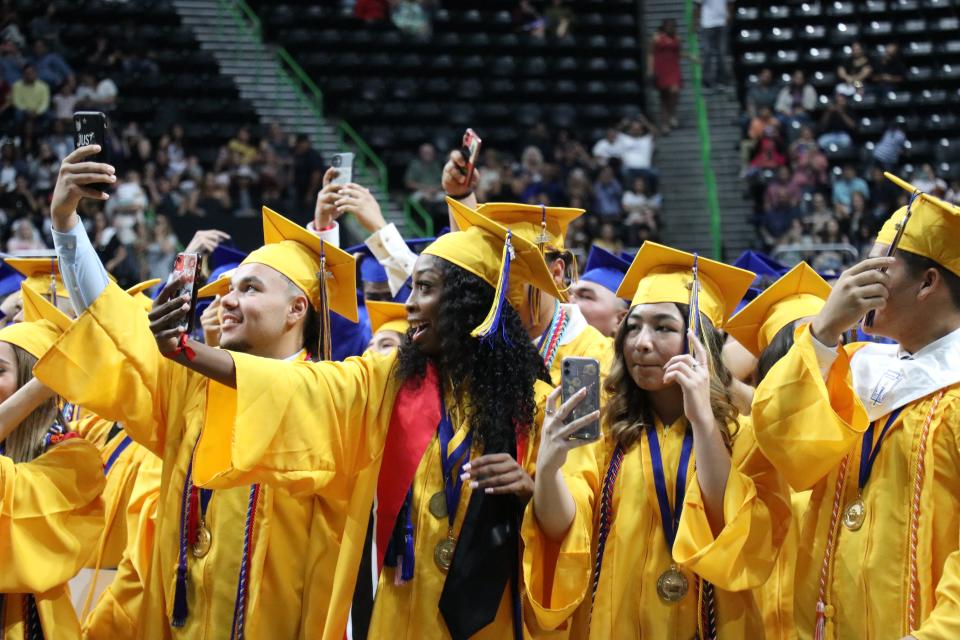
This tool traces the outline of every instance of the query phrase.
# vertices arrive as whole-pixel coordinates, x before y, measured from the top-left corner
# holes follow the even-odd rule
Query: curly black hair
[[[470,332],[484,320],[493,301],[494,289],[482,279],[447,261],[437,258],[443,278],[440,296],[438,319],[434,329],[441,338],[439,353],[432,358],[441,380],[452,382],[454,393],[459,396],[465,390],[470,400],[470,428],[487,451],[507,451],[517,434],[528,433],[533,423],[536,406],[534,387],[536,379],[549,380],[549,375],[538,352],[531,342],[517,312],[508,303],[503,310],[502,319],[504,336],[481,340],[470,336]],[[410,340],[409,333],[401,342],[395,374],[401,382],[423,378],[429,358]]]

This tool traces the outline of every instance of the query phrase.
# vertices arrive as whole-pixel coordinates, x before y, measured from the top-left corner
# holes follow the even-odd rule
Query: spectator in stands
[[[870,79],[876,84],[878,92],[883,93],[896,90],[903,81],[906,75],[906,68],[900,54],[899,45],[893,41],[885,46],[882,53],[873,64],[873,73]]]
[[[656,230],[659,226],[658,212],[662,201],[659,195],[650,196],[647,192],[647,184],[645,179],[639,177],[634,180],[632,188],[624,193],[621,203],[625,213],[624,227],[629,230],[640,225],[645,225],[652,230]]]
[[[800,129],[799,134],[789,147],[791,163],[796,162],[802,157],[812,154],[817,154],[821,152],[819,145],[810,126],[805,126]]]
[[[129,45],[122,45],[115,53],[115,63],[123,72],[133,74],[145,76],[154,76],[159,74],[159,68],[152,51],[140,52]]]
[[[804,72],[798,69],[793,74],[790,82],[781,89],[776,100],[776,112],[783,120],[785,130],[789,132],[791,124],[795,122],[801,125],[807,125],[811,119],[811,113],[815,110],[817,103],[817,93],[813,86],[807,82]]]
[[[93,51],[87,56],[86,63],[91,72],[95,75],[106,74],[117,69],[117,50],[111,40],[104,36],[100,36],[96,38]]]
[[[617,143],[619,132],[617,128],[613,127],[609,127],[606,131],[605,136],[596,142],[592,149],[592,155],[601,165],[606,165],[611,158],[621,159],[621,150]]]
[[[728,6],[733,3],[726,0],[696,0],[695,6],[696,10],[695,19],[700,25],[700,41],[703,87],[709,92],[716,88],[722,90],[729,90],[729,77],[726,60],[727,54],[727,24],[729,15]]]
[[[424,5],[426,0],[393,0],[391,11],[391,20],[399,30],[409,35],[424,38],[430,35],[432,27],[427,8]]]
[[[60,160],[48,142],[42,142],[36,157],[30,160],[28,169],[31,179],[34,193],[39,197],[41,201],[45,201],[52,191],[59,171]]]
[[[228,150],[233,154],[237,164],[246,165],[251,165],[257,158],[257,150],[252,141],[249,127],[245,126],[241,126],[235,135],[227,144]]]
[[[49,85],[38,77],[36,69],[33,64],[26,64],[23,69],[23,76],[12,85],[12,101],[18,122],[28,119],[43,119],[48,113],[50,105],[50,90]]]
[[[293,153],[293,182],[295,194],[295,202],[297,207],[306,207],[306,210],[312,210],[315,205],[316,196],[321,186],[323,174],[326,167],[320,154],[313,148],[309,136],[305,134],[298,134]]]
[[[852,134],[856,131],[857,125],[856,120],[849,114],[847,96],[839,92],[835,96],[833,101],[828,105],[820,119],[819,128],[820,135],[818,141],[821,148],[828,149],[832,147],[843,149],[850,147],[852,143]]]
[[[513,22],[515,31],[522,33],[527,33],[536,38],[541,39],[545,37],[546,29],[546,21],[530,0],[519,0],[518,4],[513,11]]]
[[[761,219],[761,224],[759,230],[767,250],[783,241],[784,237],[793,226],[795,220],[802,218],[802,213],[786,192],[781,192],[778,199],[772,202],[770,207],[765,210]]]
[[[7,241],[6,252],[28,252],[32,251],[43,250],[47,248],[41,237],[39,232],[29,218],[24,217],[13,221],[11,229],[14,235]],[[29,189],[26,189],[26,193],[29,198]]]
[[[869,206],[875,226],[877,222],[882,223],[897,206],[898,199],[904,192],[885,177],[881,167],[875,165],[870,172],[870,178],[868,186],[870,195]]]
[[[0,192],[14,191],[15,185],[15,181],[18,174],[26,172],[27,168],[26,164],[18,158],[18,149],[14,143],[9,141],[3,143],[0,149]]]
[[[429,206],[442,202],[444,196],[440,181],[443,171],[443,165],[437,156],[435,147],[429,143],[424,143],[419,147],[417,156],[411,160],[406,169],[404,176],[405,187],[411,192],[411,198],[418,202],[425,203]]]
[[[764,209],[769,210],[774,209],[779,202],[787,202],[791,208],[798,207],[801,201],[802,193],[793,180],[793,175],[789,167],[784,165],[779,167],[776,172],[775,178],[768,183],[764,197]]]
[[[855,94],[863,94],[865,85],[870,79],[873,71],[871,63],[860,41],[855,41],[851,46],[851,50],[849,58],[839,65],[837,71],[838,77],[841,81],[837,88],[837,92],[850,97]]]
[[[146,183],[150,197],[154,210],[158,215],[162,215],[170,217],[183,215],[185,200],[182,195],[173,186],[171,179],[165,175],[160,175],[151,180]]]
[[[44,218],[41,209],[41,204],[34,195],[31,189],[25,172],[16,175],[13,189],[0,196],[0,207],[6,214],[7,219],[29,218],[40,222]]]
[[[235,172],[231,182],[230,197],[233,207],[233,215],[240,217],[255,217],[260,215],[261,203],[260,190],[256,180],[257,176],[249,165],[244,164],[239,166]]]
[[[62,84],[57,92],[52,99],[54,110],[54,117],[58,120],[71,120],[74,112],[77,110],[76,107],[78,100],[76,93],[76,82],[72,75]]]
[[[777,127],[769,126],[764,129],[760,138],[757,142],[750,158],[747,175],[752,175],[765,171],[775,170],[787,164],[786,149]]]
[[[599,236],[593,240],[593,245],[606,250],[616,255],[623,251],[623,246],[618,227],[616,223],[609,221],[604,221],[600,226]]]
[[[850,212],[853,192],[859,192],[868,199],[870,197],[869,188],[865,180],[857,175],[855,166],[851,164],[846,164],[843,168],[841,175],[835,179],[832,194],[833,203],[836,211],[844,214]]]
[[[210,217],[221,219],[228,215],[232,209],[232,205],[226,184],[229,179],[221,180],[213,172],[209,172],[204,175],[201,188],[196,196],[195,204],[189,212],[195,215]]]
[[[906,134],[895,121],[892,125],[887,128],[880,140],[875,146],[873,152],[873,158],[884,170],[894,170],[899,163],[900,157],[905,147],[907,140]]]
[[[854,191],[851,196],[851,205],[848,215],[844,218],[837,218],[841,225],[841,229],[851,237],[859,236],[859,230],[862,226],[871,231],[878,231],[879,229],[872,229],[872,217],[868,210],[867,198],[862,192]]]
[[[834,212],[830,209],[825,195],[821,192],[815,192],[812,196],[810,203],[804,217],[804,223],[810,230],[813,234],[817,234],[825,225],[827,221],[835,217]],[[887,211],[884,215],[888,215]]]
[[[115,83],[107,76],[98,81],[96,76],[89,69],[80,73],[80,84],[77,90],[77,108],[108,111],[115,107],[118,94],[118,89]]]
[[[143,279],[166,278],[172,268],[177,252],[179,241],[177,236],[171,227],[169,219],[164,215],[157,215],[152,227],[148,227],[148,239],[144,249],[145,254],[146,272]]]
[[[17,47],[10,42],[0,44],[0,73],[5,81],[11,85],[21,78],[22,72],[23,61],[19,55]]]
[[[928,163],[923,163],[920,167],[915,170],[911,177],[911,182],[916,188],[925,193],[941,196],[947,191],[947,185],[945,181],[937,177],[932,165]]]
[[[653,192],[657,190],[658,175],[652,164],[655,147],[655,139],[653,127],[645,117],[641,116],[630,122],[625,132],[621,133],[616,140],[622,162],[624,180],[631,184],[636,177],[645,177]]]
[[[66,123],[69,121],[57,119],[53,121],[50,130],[44,141],[50,145],[54,152],[61,161],[74,149],[74,140],[68,129]]]
[[[774,116],[770,106],[761,106],[754,117],[750,120],[746,137],[741,142],[741,159],[743,167],[756,166],[752,161],[760,151],[760,143],[765,139],[769,139],[764,151],[769,152],[773,150],[769,143],[771,140],[776,148],[781,147],[780,122]],[[778,166],[783,163],[779,162],[774,165]]]
[[[774,84],[772,71],[768,68],[763,68],[758,75],[757,82],[750,86],[747,92],[746,100],[747,114],[750,118],[757,116],[763,108],[767,108],[773,113],[775,107],[781,90]]]
[[[551,0],[550,6],[545,10],[544,15],[546,22],[546,30],[547,34],[558,39],[566,37],[569,33],[574,20],[574,15],[566,0]]]
[[[623,189],[616,177],[611,167],[607,166],[601,169],[594,185],[594,193],[595,199],[594,212],[603,218],[614,218],[620,220],[622,213],[621,201],[623,193]]]
[[[73,70],[60,54],[50,50],[47,41],[38,38],[33,45],[33,54],[31,61],[37,71],[37,76],[52,88],[57,89],[64,83],[73,78]]]
[[[679,125],[676,114],[682,82],[680,65],[681,55],[681,43],[676,31],[676,20],[666,19],[661,24],[654,35],[648,54],[648,73],[658,91],[660,104],[659,123],[661,133],[665,134]]]

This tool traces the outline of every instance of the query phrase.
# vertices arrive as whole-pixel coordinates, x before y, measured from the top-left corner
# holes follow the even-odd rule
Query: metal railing
[[[420,237],[434,237],[436,230],[432,216],[427,212],[419,202],[408,196],[404,203],[404,215],[407,221],[407,232]],[[423,222],[423,225],[419,224],[413,214]]]

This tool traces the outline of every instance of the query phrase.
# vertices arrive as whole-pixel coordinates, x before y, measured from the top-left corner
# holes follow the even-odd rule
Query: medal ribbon
[[[555,311],[551,323],[538,342],[537,348],[542,358],[547,369],[551,369],[557,355],[559,346],[559,342],[565,331],[570,317],[560,304],[556,303]]]
[[[888,432],[902,411],[903,406],[893,411],[889,416],[875,444],[873,442],[873,436],[875,427],[879,421],[872,422],[862,437],[861,453],[858,486],[859,492],[862,492],[869,478],[873,466],[881,447]]]
[[[444,478],[444,487],[449,525],[452,529],[460,498],[463,482],[461,477],[463,464],[465,463],[469,453],[472,441],[472,432],[454,449],[452,453],[448,454],[449,445],[454,436],[454,432],[451,419],[445,407],[445,400],[441,390],[441,419],[438,426],[438,434],[440,449],[441,466]]]
[[[654,482],[660,509],[662,525],[668,548],[671,552],[679,527],[679,522],[682,511],[687,475],[687,469],[692,451],[693,439],[692,429],[687,428],[684,435],[676,479],[674,508],[671,510],[666,486],[666,482],[660,446],[655,426],[651,425],[646,430],[647,438],[650,450]]]

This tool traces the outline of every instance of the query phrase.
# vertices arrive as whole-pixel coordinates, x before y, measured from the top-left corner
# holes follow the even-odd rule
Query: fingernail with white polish
[[[469,485],[471,489],[475,489],[478,488],[478,482],[476,481],[471,481],[469,484]]]

